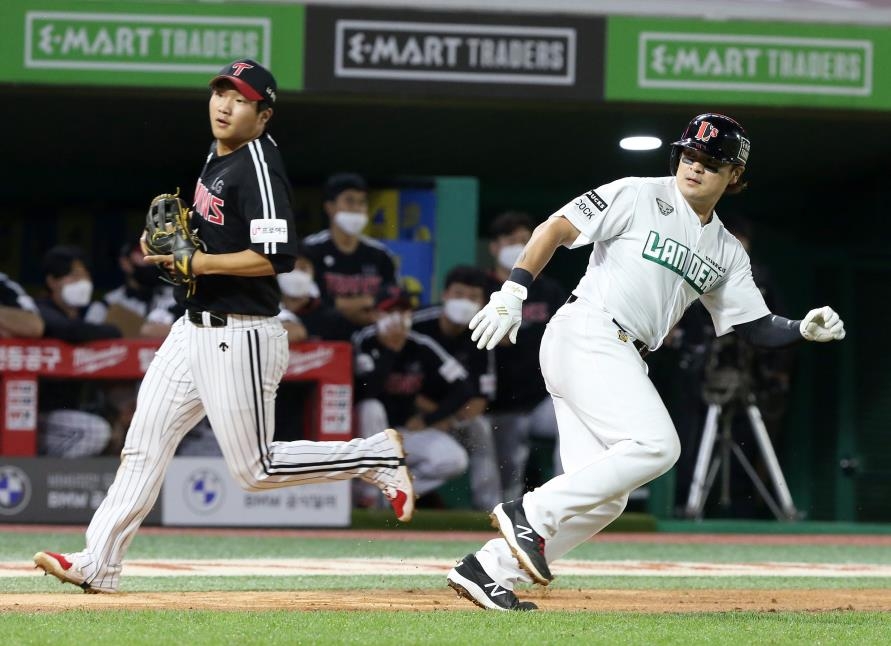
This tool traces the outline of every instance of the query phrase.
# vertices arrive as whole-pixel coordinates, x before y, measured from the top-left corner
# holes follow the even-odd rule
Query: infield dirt
[[[300,612],[325,610],[394,611],[470,610],[476,608],[469,602],[457,597],[449,590],[385,590],[343,591],[128,593],[101,595],[87,595],[76,591],[50,594],[0,594],[0,612],[58,612],[72,610],[168,610],[261,611],[284,610]],[[768,612],[793,611],[891,611],[891,593],[886,589],[833,590],[827,589],[738,590],[530,590],[520,594],[521,599],[534,601],[541,610],[616,611],[659,613],[747,611]]]

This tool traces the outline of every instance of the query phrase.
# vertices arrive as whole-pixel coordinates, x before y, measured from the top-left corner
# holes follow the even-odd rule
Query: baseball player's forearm
[[[563,217],[551,217],[536,227],[529,241],[525,246],[514,267],[530,272],[533,277],[537,277],[549,262],[557,248],[564,245],[570,244],[578,237],[579,232],[571,222]]]
[[[0,336],[5,336],[27,338],[38,338],[42,336],[44,331],[44,323],[42,318],[36,313],[14,307],[0,306]]]
[[[272,264],[268,258],[250,249],[247,249],[239,252],[220,254],[209,254],[199,250],[195,252],[192,262],[192,269],[195,275],[203,275],[222,274],[236,276],[254,277],[275,275],[275,271]]]
[[[793,320],[769,314],[765,316],[746,323],[734,325],[734,329],[740,337],[751,344],[759,347],[774,348],[786,346],[803,339],[800,330],[800,320]]]

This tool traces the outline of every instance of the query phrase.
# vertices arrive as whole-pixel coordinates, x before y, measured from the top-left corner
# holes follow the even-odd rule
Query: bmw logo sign
[[[214,471],[207,469],[201,469],[192,473],[186,482],[184,494],[186,504],[195,512],[201,514],[211,513],[221,505],[225,492],[224,481]]]
[[[0,469],[0,515],[16,515],[27,506],[30,500],[32,488],[28,476],[19,468],[9,465],[2,465]]]

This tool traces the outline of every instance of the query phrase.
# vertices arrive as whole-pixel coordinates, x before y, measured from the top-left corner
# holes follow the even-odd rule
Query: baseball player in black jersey
[[[329,228],[307,237],[304,241],[315,268],[315,279],[319,287],[323,304],[335,307],[351,326],[349,334],[375,321],[375,297],[385,288],[395,288],[398,282],[395,255],[377,240],[361,234],[369,220],[367,187],[363,177],[350,173],[339,173],[328,178],[323,189],[324,208],[331,224]]]
[[[567,299],[567,293],[558,282],[542,274],[530,287],[528,296],[523,305],[523,318],[520,329],[523,341],[521,346],[502,341],[495,349],[496,367],[496,395],[490,410],[490,416],[495,432],[505,499],[514,499],[521,496],[526,487],[525,473],[530,454],[532,436],[556,440],[553,455],[553,470],[555,475],[562,473],[557,436],[557,421],[552,400],[546,389],[539,365],[539,350],[547,322]],[[516,211],[507,211],[496,217],[490,225],[489,252],[495,260],[492,290],[496,290],[507,279],[516,260],[531,236],[535,225],[529,215]]]
[[[447,481],[464,473],[468,466],[468,453],[447,429],[451,420],[473,396],[474,391],[467,370],[432,337],[413,330],[408,298],[393,297],[382,300],[377,305],[380,318],[378,322],[359,331],[353,337],[355,355],[356,409],[357,426],[360,434],[367,437],[391,425],[400,428],[418,496],[433,491]]]
[[[447,428],[466,450],[469,457],[468,471],[472,506],[476,509],[487,510],[499,502],[502,490],[492,426],[484,413],[494,393],[495,381],[494,351],[481,354],[472,340],[468,324],[472,317],[485,302],[489,281],[488,275],[482,270],[472,266],[458,265],[450,270],[445,278],[441,305],[429,306],[415,312],[413,316],[412,331],[432,338],[467,371],[470,396],[463,406],[450,418]],[[437,400],[448,382],[441,378],[433,378],[424,390]]]
[[[275,393],[288,362],[287,335],[277,318],[280,294],[275,274],[293,268],[296,240],[287,179],[276,144],[265,131],[276,99],[276,81],[270,72],[253,60],[238,60],[227,66],[211,82],[209,113],[214,140],[196,186],[191,223],[206,246],[206,251],[196,251],[190,262],[198,283],[189,297],[182,288],[177,295],[187,311],[175,324],[151,364],[140,389],[136,411],[123,448],[121,466],[104,502],[99,506],[86,533],[86,549],[76,553],[37,552],[35,564],[64,582],[76,584],[88,592],[116,592],[124,555],[141,522],[156,501],[169,461],[182,438],[204,415],[208,417],[232,476],[248,491],[361,477],[381,488],[401,521],[410,521],[414,508],[414,494],[399,434],[392,429],[348,442],[273,442]],[[174,256],[146,256],[150,262],[171,265]]]

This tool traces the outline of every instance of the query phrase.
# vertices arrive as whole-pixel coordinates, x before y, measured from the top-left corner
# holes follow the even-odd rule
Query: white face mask
[[[284,296],[295,298],[305,297],[314,298],[318,298],[320,293],[318,287],[309,273],[296,269],[290,272],[278,274],[276,277],[280,288]]]
[[[360,234],[367,224],[369,219],[368,215],[364,213],[356,212],[338,211],[334,216],[334,222],[336,226],[349,235],[356,236]]]
[[[512,269],[517,261],[523,250],[526,245],[520,244],[515,244],[502,247],[499,252],[497,258],[499,265],[505,269]]]
[[[381,333],[386,333],[396,326],[402,327],[405,331],[410,331],[412,326],[412,312],[397,312],[389,312],[377,320],[376,324],[377,330]]]
[[[77,281],[65,284],[61,290],[61,299],[67,306],[78,308],[84,307],[90,303],[93,289],[93,285],[91,281],[87,279],[82,279]]]
[[[443,306],[443,310],[446,317],[453,323],[464,326],[468,325],[470,321],[481,308],[477,302],[463,298],[454,298],[445,300]]]

